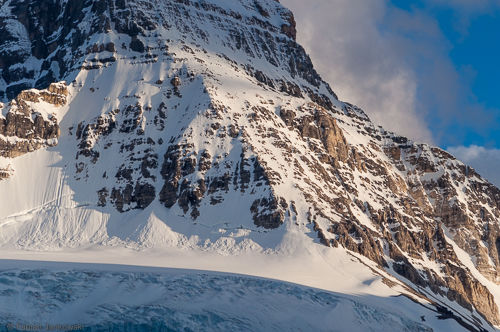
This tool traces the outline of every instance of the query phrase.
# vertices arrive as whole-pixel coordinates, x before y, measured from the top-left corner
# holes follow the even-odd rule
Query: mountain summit
[[[439,148],[417,143],[376,126],[360,108],[339,100],[328,84],[321,79],[303,48],[296,41],[296,27],[292,13],[275,0],[153,0],[19,1],[9,0],[0,2],[0,100],[0,247],[5,248],[48,250],[60,248],[114,247],[153,248],[199,248],[232,256],[242,252],[285,253],[310,245],[342,249],[362,265],[367,265],[390,287],[395,287],[412,299],[429,303],[445,318],[454,317],[462,326],[472,330],[483,330],[499,324],[500,280],[500,191],[470,168]]]

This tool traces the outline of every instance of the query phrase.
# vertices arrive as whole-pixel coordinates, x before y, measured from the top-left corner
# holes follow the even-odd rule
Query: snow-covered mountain
[[[380,277],[386,288],[432,306],[470,330],[490,329],[500,324],[499,245],[500,191],[470,168],[439,148],[411,141],[374,125],[360,108],[339,100],[328,84],[321,79],[303,48],[295,42],[295,25],[292,13],[275,0],[101,0],[71,1],[1,1],[0,18],[0,158],[0,245],[5,253],[15,250],[80,250],[91,248],[178,249],[232,256],[253,254],[282,255],[326,249],[351,255],[360,268]],[[349,277],[357,270],[337,266]],[[331,265],[326,258],[313,264]]]

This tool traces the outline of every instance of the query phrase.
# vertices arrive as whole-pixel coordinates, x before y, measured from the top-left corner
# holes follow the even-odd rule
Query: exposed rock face
[[[220,222],[214,227],[245,231],[250,235],[291,229],[309,234],[326,246],[341,247],[364,256],[376,263],[379,269],[392,273],[423,297],[439,295],[470,310],[474,309],[492,323],[500,323],[498,309],[488,279],[497,285],[500,280],[500,191],[469,168],[439,148],[417,144],[373,125],[363,111],[349,103],[340,102],[327,83],[322,81],[302,47],[295,42],[296,30],[292,14],[275,1],[238,0],[222,6],[215,1],[133,1],[57,1],[45,8],[39,1],[5,2],[0,20],[0,99],[15,98],[3,109],[0,124],[0,156],[10,158],[57,143],[60,129],[55,116],[40,110],[37,105],[49,105],[54,111],[67,104],[75,122],[68,124],[68,144],[74,144],[74,152],[64,157],[70,171],[65,175],[94,196],[84,198],[90,209],[118,211],[123,219],[141,210],[160,207],[159,214],[183,221],[183,226]],[[90,103],[73,103],[64,84],[49,84],[61,78],[73,81],[68,91]],[[24,27],[26,34],[16,35],[8,26]],[[2,167],[0,179],[12,171]],[[47,87],[47,90],[25,90],[32,87]],[[24,47],[13,48],[22,40]],[[480,276],[470,271],[476,268]]]
[[[138,0],[132,2],[100,0],[71,2],[56,1],[48,5],[36,0],[22,2],[11,0],[1,4],[12,8],[0,17],[0,75],[2,79],[0,93],[0,100],[12,99],[21,91],[32,87],[45,88],[51,83],[63,79],[67,73],[76,68],[96,69],[117,61],[113,54],[118,50],[114,42],[109,42],[86,45],[86,40],[97,33],[110,32],[114,26],[115,32],[130,36],[130,43],[122,46],[140,54],[147,51],[144,38],[157,28],[168,28],[173,25],[183,33],[192,32],[190,25],[192,20],[191,11],[201,12],[209,22],[219,23],[220,16],[227,22],[227,18],[242,20],[242,25],[248,26],[253,30],[251,35],[233,30],[231,36],[235,48],[243,50],[252,56],[265,56],[272,64],[277,64],[276,50],[267,48],[254,48],[256,44],[272,42],[270,32],[276,32],[294,39],[296,35],[295,22],[291,13],[284,9],[279,9],[278,14],[283,22],[279,28],[269,24],[269,5],[251,4],[256,10],[256,16],[244,16],[237,12],[226,9],[216,3],[193,1],[171,1],[162,6],[163,12],[154,12],[154,5],[148,1]],[[312,69],[312,65],[308,64],[304,67],[295,65],[295,59],[302,61],[301,57],[308,59],[303,49],[298,47],[293,43],[287,43],[293,53],[288,55],[294,74],[302,75],[301,71]],[[178,14],[174,21],[163,20],[165,9]],[[321,78],[315,73],[307,78],[319,82]],[[207,39],[207,33],[198,28],[201,38]],[[29,59],[36,62],[38,66],[27,65]],[[273,7],[273,17],[277,10]]]
[[[322,157],[323,161],[334,163],[339,161],[343,162],[347,161],[349,152],[347,143],[343,135],[334,118],[327,113],[329,112],[319,105],[312,103],[314,104],[306,105],[314,110],[313,115],[307,115],[295,121],[295,114],[294,111],[280,110],[280,115],[287,125],[294,129],[294,127],[298,129],[303,138],[313,138],[321,141],[326,154]]]
[[[10,177],[11,176],[13,172],[10,166],[6,166],[8,167],[1,167],[0,170],[0,180],[6,179]]]
[[[267,229],[271,229],[278,228],[284,222],[285,218],[285,212],[288,206],[286,200],[283,198],[279,199],[273,195],[269,197],[264,197],[256,200],[252,203],[251,210],[253,217],[254,223],[256,226],[263,227]]]
[[[59,125],[54,114],[44,114],[38,110],[43,107],[43,104],[53,106],[54,110],[66,104],[66,100],[68,93],[67,89],[64,83],[53,83],[45,90],[38,91],[34,89],[22,91],[5,109],[6,115],[0,117],[0,156],[5,157],[13,158],[32,151],[48,146],[55,146],[60,133]]]

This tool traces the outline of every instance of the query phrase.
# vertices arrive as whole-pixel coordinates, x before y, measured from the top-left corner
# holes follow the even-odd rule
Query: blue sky
[[[464,101],[463,110],[456,110],[458,117],[446,118],[433,117],[440,112],[429,112],[428,121],[431,131],[438,133],[442,132],[437,143],[444,147],[458,144],[467,146],[474,145],[500,148],[500,11],[498,7],[492,5],[485,8],[453,6],[430,4],[423,0],[416,1],[392,0],[391,5],[411,13],[421,12],[435,19],[444,37],[449,43],[449,50],[448,55],[459,74],[459,78],[465,86],[469,87],[469,95],[459,99]],[[474,115],[470,117],[463,113],[468,113]],[[484,117],[489,121],[482,121]],[[483,112],[478,114],[479,110]]]
[[[500,26],[500,0],[316,0],[312,1],[294,0],[280,0],[283,4],[293,10],[297,22],[298,40],[309,53],[316,68],[342,100],[349,101],[363,108],[373,121],[387,129],[421,142],[425,142],[442,147],[477,170],[490,181],[500,187],[500,82]]]

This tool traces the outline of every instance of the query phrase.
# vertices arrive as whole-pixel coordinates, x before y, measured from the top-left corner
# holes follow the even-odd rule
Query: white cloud
[[[389,9],[383,0],[316,0],[312,3],[301,0],[282,0],[283,4],[291,8],[297,21],[298,40],[308,51],[318,71],[331,86],[341,99],[354,103],[363,108],[376,124],[381,124],[385,128],[418,140],[429,142],[434,141],[424,119],[425,113],[419,111],[417,99],[418,81],[414,70],[408,62],[407,53],[413,51],[407,49],[409,42],[390,31],[382,31],[380,25],[389,15],[402,30],[409,30],[408,25],[420,23],[416,20],[411,21],[395,12],[389,13]],[[421,24],[421,29],[432,30],[428,34],[436,33],[432,24]]]
[[[478,173],[500,188],[500,149],[489,149],[474,145],[467,147],[464,146],[450,147],[447,150],[460,160],[476,169]]]
[[[308,51],[318,71],[342,99],[356,104],[364,109],[374,122],[388,129],[417,140],[438,144],[459,145],[465,140],[464,131],[457,130],[450,132],[449,128],[469,128],[485,133],[484,124],[492,123],[491,112],[478,103],[470,88],[473,77],[471,68],[456,68],[449,56],[452,46],[441,31],[439,24],[431,14],[433,8],[448,10],[467,21],[476,15],[483,14],[498,4],[495,0],[448,0],[426,1],[422,8],[415,7],[408,11],[398,9],[385,0],[316,0],[312,2],[300,0],[281,0],[294,12],[297,22],[298,40]]]

